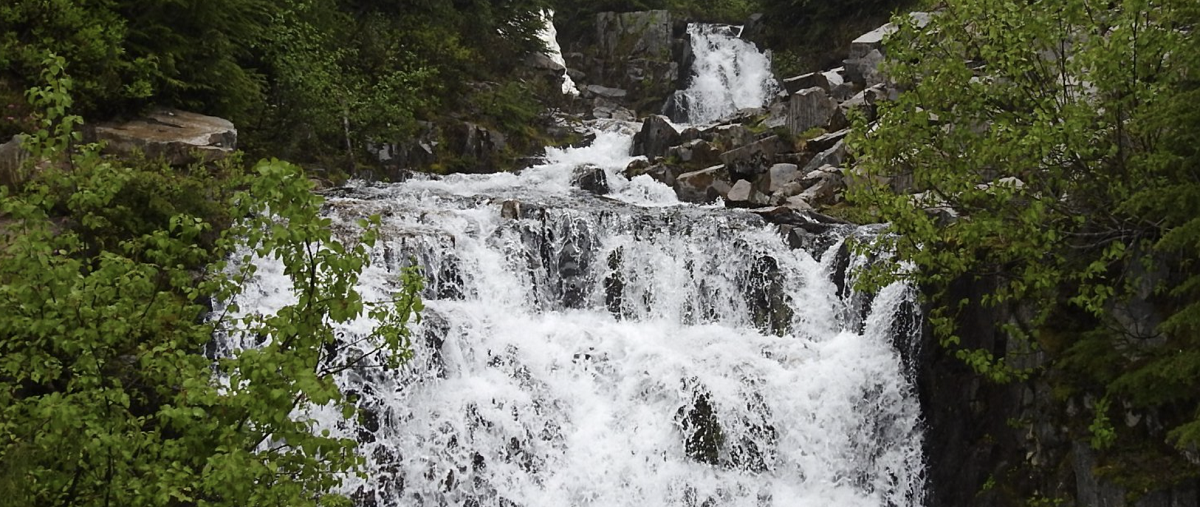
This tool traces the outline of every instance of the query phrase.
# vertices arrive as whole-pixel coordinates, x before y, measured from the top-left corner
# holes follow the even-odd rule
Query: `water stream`
[[[629,161],[630,133],[637,125],[608,122],[590,147],[550,151],[546,163],[512,174],[421,177],[389,186],[360,184],[330,193],[326,213],[347,235],[358,218],[374,213],[384,217],[384,232],[362,281],[364,297],[383,300],[395,287],[397,272],[415,260],[426,269],[428,310],[415,332],[415,358],[397,372],[368,367],[348,371],[337,381],[359,399],[360,421],[347,425],[319,407],[308,410],[325,428],[358,440],[372,479],[347,478],[346,489],[362,506],[914,506],[923,504],[924,475],[919,406],[896,344],[912,342],[912,290],[897,284],[868,299],[848,288],[841,242],[851,229],[836,230],[824,251],[790,250],[775,227],[748,212],[680,204],[670,189],[643,176],[629,181],[619,174]],[[287,283],[278,266],[263,264],[239,305],[246,311],[270,311],[288,300]],[[605,196],[590,195],[571,186],[572,169],[585,162],[605,169],[613,192]],[[341,329],[349,355],[356,352],[355,338],[372,327],[365,319]]]

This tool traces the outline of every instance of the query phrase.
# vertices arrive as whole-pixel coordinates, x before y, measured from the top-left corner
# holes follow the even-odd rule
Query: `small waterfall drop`
[[[821,251],[791,250],[774,226],[745,211],[680,204],[672,190],[644,176],[624,179],[634,124],[608,120],[589,147],[548,150],[547,161],[516,174],[424,176],[389,185],[358,184],[327,192],[326,215],[340,234],[351,235],[358,218],[376,213],[384,218],[380,238],[360,282],[364,298],[383,301],[395,290],[399,271],[415,261],[425,270],[427,310],[421,323],[413,325],[415,357],[397,371],[364,365],[342,372],[336,382],[357,399],[360,419],[346,424],[327,407],[308,407],[305,413],[334,434],[358,440],[370,478],[346,477],[345,491],[361,507],[430,506],[805,506],[918,507],[924,505],[924,469],[919,409],[909,370],[896,346],[915,342],[913,289],[896,283],[872,298],[853,292],[846,264],[860,262],[842,247],[852,227],[831,231]],[[745,61],[698,68],[730,70],[724,77],[697,79],[695,91],[729,84],[727,94],[696,91],[697,105],[726,96],[728,104],[697,109],[714,118],[761,100],[738,75],[750,66]],[[242,311],[270,312],[289,299],[287,279],[275,261],[257,258],[258,271],[238,303]],[[601,168],[608,178],[610,194],[599,197],[572,187],[572,174],[583,163]],[[356,357],[370,350],[358,340],[372,328],[366,317],[339,330],[343,354]],[[221,353],[253,347],[257,337],[226,337]]]
[[[693,60],[691,81],[687,89],[677,92],[671,100],[673,104],[672,120],[696,124],[706,124],[728,116],[741,109],[764,106],[780,87],[772,76],[770,57],[756,49],[754,44],[738,37],[742,27],[693,23],[688,26]]]

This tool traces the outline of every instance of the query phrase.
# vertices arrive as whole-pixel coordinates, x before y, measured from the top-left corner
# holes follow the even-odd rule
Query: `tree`
[[[959,349],[961,329],[955,328],[955,311],[968,304],[1019,307],[1018,318],[1005,327],[1010,337],[1045,351],[1066,395],[1089,395],[1098,399],[1091,440],[1098,449],[1133,447],[1131,434],[1108,423],[1108,407],[1122,406],[1155,413],[1167,430],[1148,437],[1167,440],[1183,451],[1200,443],[1200,283],[1196,265],[1200,234],[1200,155],[1196,147],[1200,98],[1200,6],[1188,0],[1125,0],[1099,5],[1083,0],[1002,1],[952,0],[924,28],[908,18],[897,19],[901,29],[887,42],[888,74],[903,91],[897,101],[882,105],[877,126],[859,125],[852,142],[860,161],[853,201],[876,209],[895,234],[882,240],[901,263],[876,266],[877,281],[905,278],[925,286],[934,305],[931,320],[943,346]],[[957,355],[994,381],[1009,381],[1026,375],[989,351],[963,349]],[[952,282],[983,278],[995,279],[996,289],[977,301],[947,299]],[[1174,468],[1158,469],[1151,481],[1160,485],[1197,471],[1177,453],[1162,454]]]
[[[335,372],[364,359],[394,366],[410,354],[406,323],[421,309],[419,276],[410,271],[403,278],[394,301],[365,302],[355,289],[358,275],[366,265],[378,218],[362,221],[366,230],[356,242],[346,244],[332,237],[329,220],[318,216],[322,200],[295,166],[274,160],[262,162],[243,178],[234,163],[179,172],[153,164],[136,164],[101,157],[94,146],[80,146],[71,126],[79,121],[64,115],[70,103],[62,58],[48,60],[45,87],[32,90],[29,99],[43,111],[43,129],[28,142],[41,172],[15,191],[0,188],[0,504],[25,506],[334,505],[347,503],[333,492],[345,474],[359,472],[362,460],[354,451],[355,442],[318,432],[299,408],[332,404],[350,418],[355,412],[331,378]],[[233,301],[254,269],[251,255],[279,259],[291,280],[296,302],[268,315],[209,316],[208,300]],[[337,344],[333,326],[366,313],[378,324],[368,340],[379,352],[352,360],[333,357]],[[265,339],[260,347],[236,352],[215,362],[201,353],[221,333],[245,333]],[[143,209],[157,195],[167,199]]]

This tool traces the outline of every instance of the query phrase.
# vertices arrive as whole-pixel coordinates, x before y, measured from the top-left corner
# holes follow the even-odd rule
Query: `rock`
[[[106,143],[104,151],[109,153],[126,154],[141,152],[150,158],[162,158],[172,165],[183,165],[197,160],[208,161],[224,158],[236,149],[237,131],[232,123],[225,119],[172,109],[161,109],[142,118],[121,124],[110,123],[97,125],[93,133],[95,139]]]
[[[489,173],[499,170],[499,156],[508,144],[504,135],[480,125],[468,122],[463,122],[448,129],[446,133],[447,141],[451,150],[467,163],[462,169],[466,172],[477,173]]]
[[[858,59],[863,57],[873,51],[883,51],[883,39],[898,29],[893,23],[888,23],[858,37],[851,42],[848,55],[848,59]]]
[[[789,95],[794,94],[802,90],[817,87],[828,92],[833,88],[825,72],[811,72],[802,75],[784,79],[782,85]],[[837,84],[841,83],[840,76]]]
[[[582,82],[587,79],[587,74],[582,71],[572,68],[567,67],[566,72],[567,76],[571,78],[575,82]]]
[[[426,168],[436,162],[435,150],[439,143],[440,134],[438,129],[432,122],[418,122],[418,131],[415,135],[396,143],[368,144],[368,149],[381,164],[390,180],[395,181],[400,173],[396,170],[421,169]]]
[[[686,164],[696,167],[708,167],[720,163],[720,152],[710,143],[701,139],[696,139],[684,143],[679,146],[672,147],[668,152],[668,158],[673,157]]]
[[[597,39],[601,55],[608,58],[616,57],[645,56],[660,57],[669,56],[671,48],[671,17],[669,12],[665,10],[628,12],[623,13],[607,12],[598,13],[596,19]]]
[[[628,179],[632,179],[632,178],[642,174],[645,174],[647,169],[652,165],[649,161],[643,158],[636,158],[629,163],[623,171],[623,175]]]
[[[849,133],[850,129],[846,128],[835,132],[827,133],[807,141],[806,146],[811,149],[817,151],[823,151],[832,147],[843,140]]]
[[[566,71],[566,67],[544,53],[538,52],[534,52],[527,56],[525,61],[527,65],[537,69],[547,70],[560,75]]]
[[[727,207],[759,207],[768,204],[768,198],[760,192],[753,188],[753,184],[747,180],[739,180],[732,186],[726,194],[725,203]]]
[[[701,138],[710,141],[719,149],[727,151],[741,147],[754,142],[754,136],[752,132],[742,124],[731,124],[729,125],[721,125],[709,128],[701,132]]]
[[[860,86],[868,87],[884,83],[885,79],[880,67],[885,58],[880,50],[873,50],[859,58],[845,60],[848,76],[851,81]]]
[[[644,155],[651,159],[666,156],[669,148],[680,143],[680,135],[665,116],[654,115],[646,118],[643,123],[642,127],[633,139],[632,156]]]
[[[837,104],[822,88],[812,87],[797,92],[789,97],[788,120],[788,128],[793,134],[798,135],[815,127],[824,127],[828,125],[837,109]]]
[[[596,195],[604,195],[610,193],[610,188],[607,181],[607,176],[604,170],[596,165],[586,164],[575,168],[572,177],[572,183],[582,189]]]
[[[702,387],[693,392],[693,399],[690,406],[680,407],[677,414],[676,419],[684,433],[685,439],[685,453],[695,461],[712,465],[720,465],[720,451],[725,445],[725,436],[719,420],[709,399],[709,395]]]
[[[626,97],[628,93],[625,89],[614,88],[592,84],[585,87],[586,91],[595,96],[610,99],[622,99]]]
[[[827,165],[837,167],[841,167],[847,156],[844,140],[840,140],[828,149],[821,152],[816,155],[802,168],[801,172],[807,174],[822,167]]]
[[[799,168],[796,164],[784,163],[780,163],[770,167],[765,175],[765,183],[763,187],[767,194],[772,194],[778,191],[787,184],[797,180],[800,176]]]
[[[677,196],[681,201],[696,203],[707,203],[712,202],[719,198],[724,198],[732,187],[727,169],[722,164],[701,170],[680,174],[677,178],[674,186]]]
[[[521,216],[521,205],[520,201],[514,200],[507,200],[502,203],[501,210],[501,217],[507,219],[519,219]]]
[[[846,187],[842,177],[833,172],[819,171],[815,182],[800,194],[796,196],[811,205],[830,205],[835,203],[838,199],[838,193]]]
[[[22,182],[28,177],[22,173],[22,165],[29,157],[29,153],[22,148],[22,137],[19,135],[15,135],[8,141],[0,145],[0,185],[16,185]]]
[[[790,150],[791,146],[777,136],[772,136],[721,154],[720,158],[731,174],[751,178],[767,171],[769,167],[773,165],[777,154]]]

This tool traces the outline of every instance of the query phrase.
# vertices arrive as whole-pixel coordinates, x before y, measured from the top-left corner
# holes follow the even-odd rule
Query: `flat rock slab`
[[[208,161],[223,158],[236,149],[237,131],[232,122],[221,118],[183,111],[163,109],[129,122],[117,124],[101,124],[94,128],[96,140],[106,142],[105,151],[110,153],[127,154],[141,152],[151,158],[162,158],[172,165],[183,165],[197,160]]]

